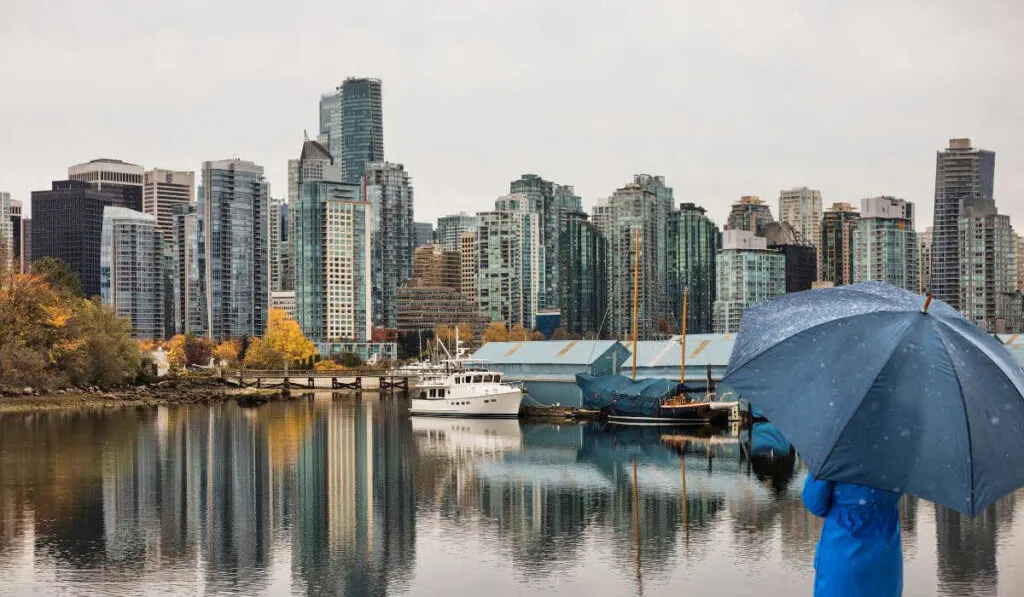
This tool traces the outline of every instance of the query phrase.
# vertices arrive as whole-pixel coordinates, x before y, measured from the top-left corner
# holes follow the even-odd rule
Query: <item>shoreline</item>
[[[0,414],[13,414],[46,410],[73,409],[94,409],[187,404],[218,404],[247,397],[258,397],[263,400],[271,400],[281,394],[280,390],[247,388],[243,389],[224,384],[214,380],[165,380],[154,384],[119,388],[109,390],[77,388],[28,394],[22,393],[0,394]]]

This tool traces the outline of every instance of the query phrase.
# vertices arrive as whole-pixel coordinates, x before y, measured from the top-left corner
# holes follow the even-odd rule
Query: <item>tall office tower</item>
[[[205,239],[202,220],[198,212],[197,205],[191,204],[177,206],[172,222],[173,245],[175,249],[175,274],[173,282],[174,334],[193,334],[197,336],[207,336],[209,332],[208,319],[208,310],[206,304],[206,262]],[[205,192],[200,189],[199,195],[203,196]]]
[[[21,221],[22,231],[21,255],[22,267],[22,272],[27,272],[34,260],[32,248],[32,219],[23,216]]]
[[[270,257],[269,270],[271,292],[289,291],[294,277],[291,266],[290,220],[289,205],[285,200],[271,198],[269,205],[269,253]]]
[[[852,283],[853,275],[853,265],[852,234],[860,215],[850,203],[837,202],[824,212],[821,228],[820,262],[821,266],[819,279],[830,282],[837,286]]]
[[[475,229],[462,232],[459,238],[459,246],[458,251],[460,255],[460,284],[459,288],[460,292],[474,301],[476,300],[476,282],[477,268],[476,234]]]
[[[528,199],[528,207],[530,211],[539,215],[541,222],[541,241],[545,248],[545,256],[544,271],[545,283],[540,300],[540,309],[555,309],[559,302],[558,279],[559,231],[561,223],[567,214],[582,211],[581,199],[576,195],[572,186],[557,184],[534,174],[523,174],[520,179],[510,182],[510,193],[525,195]]]
[[[767,248],[767,239],[748,230],[734,229],[723,232],[722,248],[716,258],[716,300],[714,304],[714,332],[719,333],[733,333],[738,331],[743,311],[747,308],[768,299],[785,293],[785,258],[781,253]]]
[[[127,318],[130,322],[133,336],[139,338],[162,338],[165,334],[163,285],[164,281],[163,247],[165,241],[155,216],[124,208],[107,206],[103,210],[100,268],[101,296],[104,303],[112,305],[118,316]]]
[[[372,215],[369,203],[362,198],[359,184],[343,182],[343,170],[323,145],[307,138],[302,147],[299,172],[299,196],[297,207],[291,215],[294,223],[294,259],[296,318],[306,336],[316,342],[351,340],[366,342],[371,338],[372,317],[370,228]]]
[[[289,159],[287,165],[288,170],[287,205],[288,212],[287,237],[287,242],[284,249],[288,264],[287,270],[282,272],[281,287],[282,291],[293,291],[295,287],[295,256],[296,248],[294,238],[295,221],[294,216],[298,208],[299,194],[300,163],[299,159]]]
[[[24,252],[24,230],[22,210],[22,205],[20,201],[11,199],[9,203],[9,218],[6,220],[10,223],[11,245],[8,255],[16,272],[21,272],[25,271]]]
[[[681,301],[684,289],[689,289],[687,317],[687,333],[711,333],[713,326],[713,307],[716,289],[715,262],[717,253],[721,247],[721,233],[713,221],[707,217],[705,209],[692,203],[681,203],[679,209],[669,213],[667,233],[668,237],[667,247],[669,300],[672,304],[674,321],[679,322],[682,315]]]
[[[931,281],[930,288],[932,295],[956,308],[960,308],[960,294],[959,290],[960,274],[958,234],[962,205],[965,200],[975,198],[994,198],[994,186],[995,152],[972,148],[970,138],[950,139],[948,149],[937,152],[933,222]]]
[[[138,211],[141,203],[141,183],[136,189],[139,193],[111,184],[103,184],[101,188],[82,181],[53,181],[50,190],[32,192],[31,201],[34,222],[31,226],[31,255],[33,262],[48,255],[64,261],[79,278],[86,297],[98,296],[100,292],[100,254],[103,217],[103,208],[109,206],[124,207]]]
[[[364,189],[365,199],[371,206],[373,214],[371,232],[373,273],[372,277],[373,297],[373,323],[386,328],[394,328],[397,324],[397,289],[412,277],[412,262],[415,245],[415,232],[413,218],[413,191],[408,174],[402,164],[381,162],[366,164]]]
[[[588,220],[586,213],[579,211],[567,215],[561,225],[558,260],[560,283],[558,287],[560,298],[561,327],[573,334],[586,334],[596,337],[600,334],[607,303],[607,288],[605,263],[607,259],[607,242],[593,223]]]
[[[477,221],[476,216],[469,215],[464,212],[458,214],[443,216],[438,219],[436,233],[437,241],[440,245],[442,249],[448,251],[459,250],[461,243],[461,237],[464,232],[471,232],[475,231]]]
[[[1006,333],[1011,318],[1006,297],[1016,291],[1016,259],[1014,241],[1015,235],[1008,216],[998,214],[993,199],[977,197],[963,201],[959,226],[960,300],[960,308],[964,316],[980,327],[992,333]]]
[[[540,229],[542,225],[540,215],[530,209],[528,196],[521,194],[511,194],[496,199],[494,211],[479,213],[475,247],[477,271],[475,282],[476,300],[479,311],[486,321],[504,322],[507,326],[522,325],[528,328],[534,328],[541,290],[544,286],[544,250]]]
[[[366,164],[384,162],[382,102],[382,87],[380,79],[364,78],[347,78],[335,92],[322,95],[320,102],[320,137],[327,140],[326,149],[343,166],[344,182],[361,183]]]
[[[138,211],[142,211],[142,194],[145,170],[142,166],[114,159],[101,158],[68,167],[68,180],[83,182],[98,190],[117,191],[122,193],[122,199],[118,202],[124,207]]]
[[[914,230],[914,203],[887,196],[862,199],[861,216],[853,235],[854,257],[854,282],[874,280],[886,282],[913,292],[917,291],[919,282],[917,234]]]
[[[13,262],[15,256],[14,233],[12,222],[10,193],[6,192],[0,191],[0,258],[6,261]]]
[[[659,197],[655,188],[635,180],[616,191],[610,197],[599,201],[594,208],[593,221],[608,243],[608,258],[605,263],[608,292],[608,315],[605,330],[620,338],[629,338],[632,330],[633,296],[633,280],[636,263],[635,234],[640,232],[639,270],[638,335],[641,339],[655,337],[658,321],[672,312],[672,306],[667,304],[667,260],[664,198]]]
[[[788,224],[801,236],[814,247],[817,258],[816,271],[820,273],[821,269],[822,241],[821,234],[822,214],[822,199],[820,191],[806,187],[798,187],[780,191],[779,204],[779,221]]]
[[[933,227],[929,226],[926,231],[918,235],[918,266],[919,274],[918,293],[923,295],[930,294],[929,286],[931,279],[931,262]]]
[[[761,201],[758,196],[742,196],[738,202],[733,204],[725,226],[725,230],[745,230],[750,231],[759,236],[764,236],[764,226],[774,220],[768,205]]]
[[[209,335],[215,339],[262,336],[266,325],[269,297],[268,247],[269,183],[264,179],[262,166],[236,159],[203,162],[202,186],[204,195],[199,198],[199,209],[203,223],[206,258],[206,304],[208,311]]]
[[[815,247],[796,230],[786,222],[774,222],[765,225],[765,234],[768,249],[780,252],[785,258],[786,283],[785,288],[786,292],[798,292],[811,289],[814,282],[818,280],[817,271],[817,257]]]
[[[428,222],[414,222],[415,236],[414,246],[418,247],[434,243],[434,233],[433,224]]]
[[[144,172],[142,191],[142,212],[155,216],[158,230],[168,245],[173,242],[173,217],[177,207],[181,205],[192,203],[195,192],[195,173],[191,171],[175,171],[160,169],[153,169]]]

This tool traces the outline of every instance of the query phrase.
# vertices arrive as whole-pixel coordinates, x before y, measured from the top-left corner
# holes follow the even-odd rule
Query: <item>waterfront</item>
[[[677,595],[688,591],[772,597],[809,594],[814,547],[820,525],[800,504],[799,493],[806,473],[796,458],[748,462],[735,434],[695,437],[660,429],[486,421],[409,419],[402,399],[322,395],[248,409],[226,404],[17,413],[0,416],[0,584],[3,594],[272,594],[547,595],[551,593],[605,595]],[[973,521],[913,498],[902,503],[907,595],[1012,595],[1024,590],[1024,501],[1018,493]],[[634,458],[637,463],[638,495],[632,481]],[[686,441],[685,461],[677,450]]]

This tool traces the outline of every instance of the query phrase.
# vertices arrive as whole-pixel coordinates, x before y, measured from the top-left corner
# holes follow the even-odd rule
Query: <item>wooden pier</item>
[[[388,392],[400,391],[408,393],[410,389],[410,379],[416,379],[416,374],[402,372],[373,370],[320,371],[301,370],[241,370],[224,374],[224,380],[242,388],[253,387],[263,389],[312,389],[348,390],[358,392],[369,390]]]

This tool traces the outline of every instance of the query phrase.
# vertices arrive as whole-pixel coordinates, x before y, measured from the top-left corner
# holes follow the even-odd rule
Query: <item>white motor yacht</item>
[[[455,347],[455,357],[441,362],[444,369],[442,374],[424,377],[421,382],[413,391],[410,410],[411,415],[426,416],[517,418],[525,391],[520,387],[502,382],[502,374],[472,366],[482,362],[466,359],[456,330]],[[440,342],[439,347],[448,352]]]

